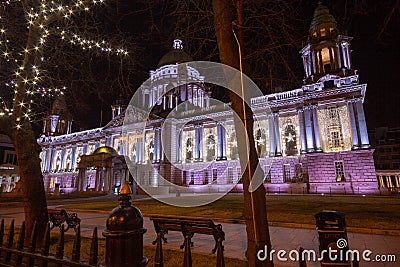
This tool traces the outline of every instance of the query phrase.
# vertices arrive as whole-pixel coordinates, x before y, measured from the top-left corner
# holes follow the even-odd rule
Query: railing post
[[[156,248],[155,263],[154,267],[163,267],[163,259],[162,242],[162,235],[164,235],[160,232],[158,232],[157,235],[156,244],[157,244]],[[153,243],[154,245],[154,242]]]
[[[217,245],[217,260],[216,267],[225,267],[223,251],[224,251],[224,246],[222,244],[223,240],[222,238],[218,238]]]
[[[56,250],[55,258],[56,257],[58,259],[63,259],[64,255],[64,226],[62,223],[60,230],[60,235],[58,243]],[[61,267],[61,264],[56,265],[59,267]]]
[[[50,245],[50,223],[48,222],[46,226],[44,238],[44,245],[42,250],[42,254],[43,256],[47,256],[49,255]],[[47,267],[48,265],[47,261],[46,260],[42,260],[42,262],[41,267]]]
[[[35,221],[32,228],[31,237],[30,246],[29,250],[33,255],[36,251],[36,245],[37,229],[37,225],[36,221]],[[31,267],[33,267],[35,262],[35,259],[31,257],[30,257],[28,262],[28,266]]]
[[[19,237],[17,247],[18,250],[23,250],[23,247],[25,235],[25,221],[23,221],[21,228]],[[22,264],[22,256],[20,255],[17,256],[16,264],[18,265]]]
[[[2,219],[0,225],[0,246],[4,245],[3,244],[4,230],[4,219]]]
[[[13,247],[14,235],[14,220],[12,220],[11,224],[8,238],[7,243],[7,248],[11,248]],[[11,253],[9,252],[6,253],[5,261],[6,263],[10,261],[11,259]]]
[[[147,231],[143,226],[143,217],[139,209],[131,205],[130,198],[131,191],[127,180],[120,192],[120,205],[112,210],[106,222],[106,230],[102,233],[106,240],[106,246],[105,265],[101,266],[114,267],[141,267],[147,265],[148,259],[143,256],[143,234]]]
[[[184,255],[184,267],[192,267],[192,263],[191,246],[192,244],[191,239],[193,235],[193,234],[188,232],[183,236],[185,236],[184,247],[185,248]]]
[[[98,258],[98,240],[97,227],[95,227],[93,231],[91,244],[90,251],[90,255],[89,264],[97,266]]]

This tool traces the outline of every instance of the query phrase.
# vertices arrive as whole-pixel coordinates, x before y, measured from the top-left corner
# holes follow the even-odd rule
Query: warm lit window
[[[228,183],[233,183],[233,175],[234,177],[233,172],[233,170],[230,166],[228,169],[228,179],[227,183],[230,184]]]
[[[331,132],[331,138],[332,146],[333,148],[337,148],[341,146],[340,137],[340,133],[338,131],[335,131]]]
[[[329,50],[328,48],[323,48],[322,51],[321,50],[323,64],[325,64],[330,63],[330,59]]]
[[[345,181],[344,170],[343,162],[341,161],[336,161],[334,162],[335,166],[336,180],[337,182],[341,182]]]
[[[242,183],[242,174],[241,169],[239,166],[237,169],[237,183]]]
[[[214,168],[212,170],[212,178],[213,182],[216,182],[217,180],[217,170],[218,169]]]
[[[339,115],[338,116],[338,111],[336,107],[329,107],[328,110],[329,118],[332,119],[337,119]]]
[[[290,164],[284,164],[283,166],[284,182],[290,182],[291,180],[290,168]]]
[[[264,183],[271,183],[271,179],[270,166],[268,165],[266,165],[264,169]]]

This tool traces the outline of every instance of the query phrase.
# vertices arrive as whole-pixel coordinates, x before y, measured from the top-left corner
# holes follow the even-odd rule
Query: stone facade
[[[181,40],[175,40],[172,52],[162,59],[157,69],[150,72],[150,81],[139,89],[143,109],[154,107],[148,119],[138,107],[125,109],[121,104],[112,106],[113,119],[104,127],[82,132],[69,133],[70,127],[52,127],[56,129],[64,129],[65,133],[54,131],[43,135],[38,141],[43,150],[41,154],[45,183],[49,191],[57,183],[66,190],[90,190],[116,192],[124,180],[136,181],[145,192],[157,194],[176,192],[169,185],[174,184],[189,192],[217,192],[227,190],[242,191],[239,157],[245,153],[238,150],[238,138],[231,111],[227,104],[213,104],[210,93],[200,72],[188,64],[178,64],[191,59],[184,51]],[[308,44],[301,50],[306,76],[302,87],[289,91],[267,95],[251,99],[251,106],[254,112],[254,136],[261,167],[264,172],[264,185],[268,192],[307,193],[371,194],[379,193],[372,154],[368,138],[363,105],[367,85],[359,83],[357,71],[352,68],[349,50],[351,38],[340,34],[336,28],[336,22],[325,6],[320,4],[315,11]],[[92,166],[82,162],[84,155],[94,155],[103,147],[109,147],[110,158],[125,156],[125,163],[131,166],[129,174],[126,165],[118,170],[112,159],[107,166],[97,164]],[[130,128],[124,132],[124,121],[129,121]],[[176,113],[173,118],[167,120],[166,115]],[[104,168],[110,168],[106,175],[102,175]],[[86,184],[76,185],[76,179]],[[264,112],[267,105],[272,112]],[[177,81],[183,81],[185,85],[178,85]],[[165,178],[159,180],[158,174]]]

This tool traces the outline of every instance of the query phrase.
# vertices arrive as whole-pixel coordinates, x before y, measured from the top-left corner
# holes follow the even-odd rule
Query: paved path
[[[360,266],[380,266],[391,267],[400,266],[400,236],[373,235],[354,233],[348,233],[348,238],[351,249],[357,249],[361,251],[367,249],[371,250],[374,254],[396,254],[397,263],[360,262]],[[316,230],[278,227],[270,227],[271,240],[273,247],[276,251],[283,249],[288,253],[292,250],[296,250],[301,246],[305,249],[312,249],[318,252],[318,239]],[[245,259],[244,252],[246,248],[246,236],[245,225],[239,224],[222,223],[224,232],[226,233],[225,249],[224,253],[226,257]],[[104,230],[107,214],[101,213],[78,212],[78,215],[81,219],[81,229],[83,235],[87,236],[91,236],[93,227],[97,226],[100,234]],[[16,225],[20,225],[24,218],[22,208],[10,207],[0,207],[0,218],[5,218],[7,226],[14,217]],[[195,235],[193,239],[194,245],[193,252],[210,253],[214,243],[213,238],[209,236]],[[149,218],[144,217],[144,225],[148,232],[144,236],[144,244],[149,246],[156,236],[153,225]],[[183,240],[181,234],[172,232],[167,235],[168,243],[163,247],[178,249]],[[279,262],[275,256],[274,261],[276,266],[298,266],[298,264],[293,262]],[[307,266],[319,266],[319,264],[310,262]],[[154,255],[147,255],[146,256],[151,257]]]

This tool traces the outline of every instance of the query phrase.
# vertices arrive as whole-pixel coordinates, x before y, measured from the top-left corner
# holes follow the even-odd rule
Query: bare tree
[[[246,256],[250,266],[274,266],[269,257],[263,262],[257,259],[257,251],[266,247],[271,251],[271,243],[269,233],[266,210],[265,189],[263,186],[259,186],[255,191],[250,192],[249,188],[253,175],[255,174],[258,163],[258,155],[256,151],[253,132],[253,125],[254,123],[252,110],[245,102],[245,100],[234,92],[230,92],[231,106],[234,111],[239,116],[240,120],[235,118],[235,127],[238,136],[247,136],[248,140],[248,148],[244,142],[238,142],[238,147],[239,151],[245,151],[249,149],[249,156],[248,160],[240,160],[247,162],[243,175],[243,188],[245,204],[244,209],[244,216],[246,224],[247,238],[247,245]],[[232,29],[232,8],[227,0],[215,0],[213,3],[214,14],[215,18],[214,22],[221,62],[237,69],[242,69],[239,60],[239,53]],[[241,132],[240,122],[244,124],[246,132]],[[239,3],[237,10],[241,13],[241,3]],[[243,157],[243,153],[239,156]]]
[[[41,118],[50,101],[46,96],[53,97],[64,92],[64,87],[69,87],[70,91],[66,91],[73,100],[74,95],[87,90],[100,94],[109,93],[112,88],[129,88],[129,81],[124,77],[128,73],[125,68],[117,71],[111,69],[122,64],[121,60],[125,59],[128,64],[127,50],[121,46],[114,46],[99,37],[104,32],[111,33],[104,23],[107,12],[102,12],[100,20],[96,20],[94,10],[101,10],[103,0],[87,1],[63,1],[55,2],[23,0],[19,1],[3,1],[0,16],[1,29],[0,36],[1,63],[0,120],[0,132],[4,133],[11,137],[16,153],[20,172],[23,201],[28,236],[35,222],[38,230],[38,244],[41,245],[44,232],[47,221],[47,204],[39,158],[40,148],[37,143],[33,127]],[[100,64],[99,58],[110,64],[108,65]],[[121,34],[118,29],[114,31],[119,38]],[[98,79],[102,76],[107,79]]]

